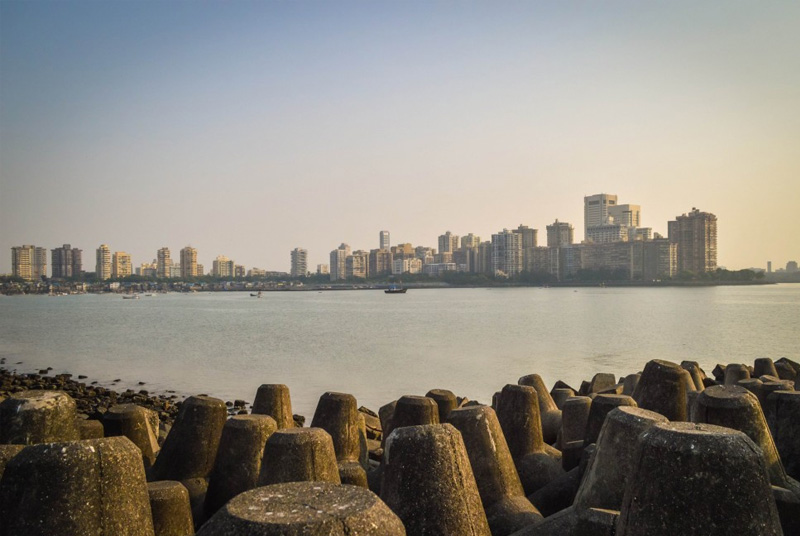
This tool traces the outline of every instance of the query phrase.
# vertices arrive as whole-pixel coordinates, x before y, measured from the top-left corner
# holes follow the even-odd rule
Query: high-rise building
[[[350,246],[344,243],[339,246],[340,247],[330,252],[330,280],[333,281],[342,280],[346,279],[346,260],[350,253]]]
[[[369,268],[369,252],[359,250],[346,257],[346,265],[345,267],[347,279],[354,278],[363,279],[369,277],[368,267]]]
[[[307,260],[307,250],[300,248],[296,248],[291,251],[291,268],[290,273],[292,277],[305,277],[308,271]]]
[[[151,263],[142,263],[137,270],[137,275],[140,275],[144,277],[156,277],[157,271],[157,264],[155,260]]]
[[[481,241],[480,238],[472,233],[467,234],[469,235],[462,236],[460,240],[461,249],[476,248],[478,247]]]
[[[379,238],[379,249],[389,250],[390,246],[390,235],[389,231],[384,230],[380,231]]]
[[[234,268],[234,277],[237,278],[244,278],[246,275],[246,270],[244,265],[235,265]]]
[[[631,227],[641,227],[641,208],[639,205],[626,204],[622,205],[608,205],[608,216],[612,217],[614,223],[624,226]]]
[[[553,224],[546,226],[547,234],[547,247],[559,247],[574,244],[574,229],[572,225],[566,222],[560,222],[556,219]]]
[[[80,277],[82,269],[82,250],[76,248],[72,248],[69,244],[65,244],[60,248],[51,249],[51,264],[52,268],[51,272],[53,278],[61,278]]]
[[[131,255],[125,252],[115,252],[112,257],[112,278],[121,278],[129,276],[133,274],[133,269]]]
[[[609,207],[615,207],[617,203],[617,195],[605,194],[601,194],[603,193],[584,197],[584,230],[585,234],[589,227],[593,226],[602,225],[608,223],[609,211]]]
[[[717,218],[714,214],[702,212],[694,207],[690,213],[679,216],[673,221],[668,222],[668,233],[670,242],[677,244],[677,266],[678,272],[688,272],[699,274],[715,270],[717,266]]]
[[[38,280],[47,275],[46,271],[47,265],[47,249],[30,245],[22,245],[24,246],[12,247],[12,275],[29,281]]]
[[[527,226],[520,224],[518,228],[512,231],[520,235],[521,237],[521,246],[523,250],[529,248],[537,247],[538,243],[538,229],[533,229]]]
[[[786,272],[792,273],[796,273],[798,270],[798,263],[795,261],[788,261],[785,268]]]
[[[520,273],[523,269],[523,262],[522,235],[505,229],[503,231],[492,235],[492,272],[496,275],[512,276]]]
[[[218,277],[235,277],[235,262],[223,255],[219,255],[213,262],[212,269],[212,275]]]
[[[103,243],[96,251],[96,278],[100,280],[106,280],[111,278],[112,274],[112,255],[109,246]]]
[[[189,245],[180,250],[180,262],[181,272],[180,277],[184,280],[197,277],[198,275],[197,254],[197,250]]]
[[[171,275],[171,268],[172,264],[170,251],[168,247],[164,247],[159,249],[157,253],[157,277],[162,278],[169,278]]]
[[[588,243],[602,244],[629,240],[629,231],[630,227],[625,226],[614,223],[605,223],[607,224],[590,226],[586,231],[585,240]]]
[[[316,271],[317,275],[329,275],[329,265],[327,264],[319,264],[317,265],[317,269]]]
[[[371,276],[376,276],[387,275],[391,273],[393,257],[391,251],[388,249],[376,249],[370,251],[369,258],[369,272]]]
[[[459,246],[459,238],[457,235],[453,235],[449,230],[446,233],[438,237],[438,243],[439,253],[451,253],[457,250]]]
[[[203,277],[205,273],[203,264],[199,264],[198,262],[197,267],[197,277]]]

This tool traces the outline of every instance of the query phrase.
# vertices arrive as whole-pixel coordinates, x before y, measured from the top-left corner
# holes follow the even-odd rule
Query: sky
[[[554,219],[573,223],[577,242],[583,238],[583,196],[599,193],[618,194],[619,202],[641,205],[643,225],[666,235],[667,221],[696,207],[718,216],[718,264],[730,268],[781,266],[800,257],[800,1],[756,1],[457,2],[277,1],[192,2],[184,1],[0,1],[0,272],[11,272],[11,246],[31,244],[51,249],[68,243],[83,250],[84,270],[94,271],[95,249],[101,244],[132,254],[134,266],[153,260],[159,247],[170,247],[174,259],[185,245],[198,248],[198,261],[209,268],[218,254],[250,267],[288,272],[291,248],[307,248],[312,270],[344,241],[354,249],[377,249],[380,230],[390,230],[392,242],[437,247],[437,237],[447,231],[490,239],[492,233],[523,224],[539,229],[540,245]]]

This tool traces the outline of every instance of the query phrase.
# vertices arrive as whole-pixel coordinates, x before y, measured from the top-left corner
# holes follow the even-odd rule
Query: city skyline
[[[523,223],[541,231],[557,219],[574,225],[576,243],[584,239],[581,197],[609,191],[643,208],[641,225],[666,236],[667,222],[696,206],[719,217],[718,264],[732,269],[783,265],[799,256],[800,228],[796,222],[800,169],[800,71],[787,67],[800,64],[799,4],[787,2],[767,6],[708,2],[586,4],[531,2],[457,6],[410,1],[399,4],[329,3],[110,3],[74,2],[0,2],[0,266],[11,267],[11,247],[32,244],[52,249],[67,243],[83,250],[83,269],[90,271],[99,244],[130,254],[135,266],[153,259],[158,247],[168,246],[175,260],[186,243],[197,249],[207,270],[220,253],[244,265],[288,272],[290,250],[299,247],[308,251],[308,267],[329,263],[329,251],[343,241],[356,248],[373,249],[379,229],[390,230],[392,242],[437,246],[436,237],[444,231],[486,237]]]

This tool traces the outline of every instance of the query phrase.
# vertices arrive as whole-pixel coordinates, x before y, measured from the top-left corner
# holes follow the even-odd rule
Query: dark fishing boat
[[[400,287],[396,285],[391,285],[389,288],[385,289],[384,293],[391,294],[402,294],[406,293],[407,289],[405,288]]]

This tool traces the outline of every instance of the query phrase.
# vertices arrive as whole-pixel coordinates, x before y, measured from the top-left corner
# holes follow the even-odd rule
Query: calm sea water
[[[0,357],[6,357],[6,367],[29,373],[50,366],[57,372],[84,374],[104,385],[119,377],[121,386],[138,388],[140,380],[153,392],[173,389],[183,394],[205,393],[228,400],[240,398],[250,401],[261,383],[284,383],[290,386],[294,410],[311,418],[319,396],[327,390],[353,393],[362,404],[375,408],[404,394],[423,394],[431,388],[445,388],[472,399],[489,402],[493,393],[527,373],[540,373],[549,386],[559,378],[577,387],[597,371],[622,375],[640,370],[649,359],[698,360],[709,374],[716,362],[751,362],[757,356],[800,358],[800,284],[748,287],[674,288],[535,288],[410,290],[406,295],[386,295],[382,291],[272,292],[257,300],[246,293],[167,294],[126,301],[117,295],[45,296],[0,296]]]

